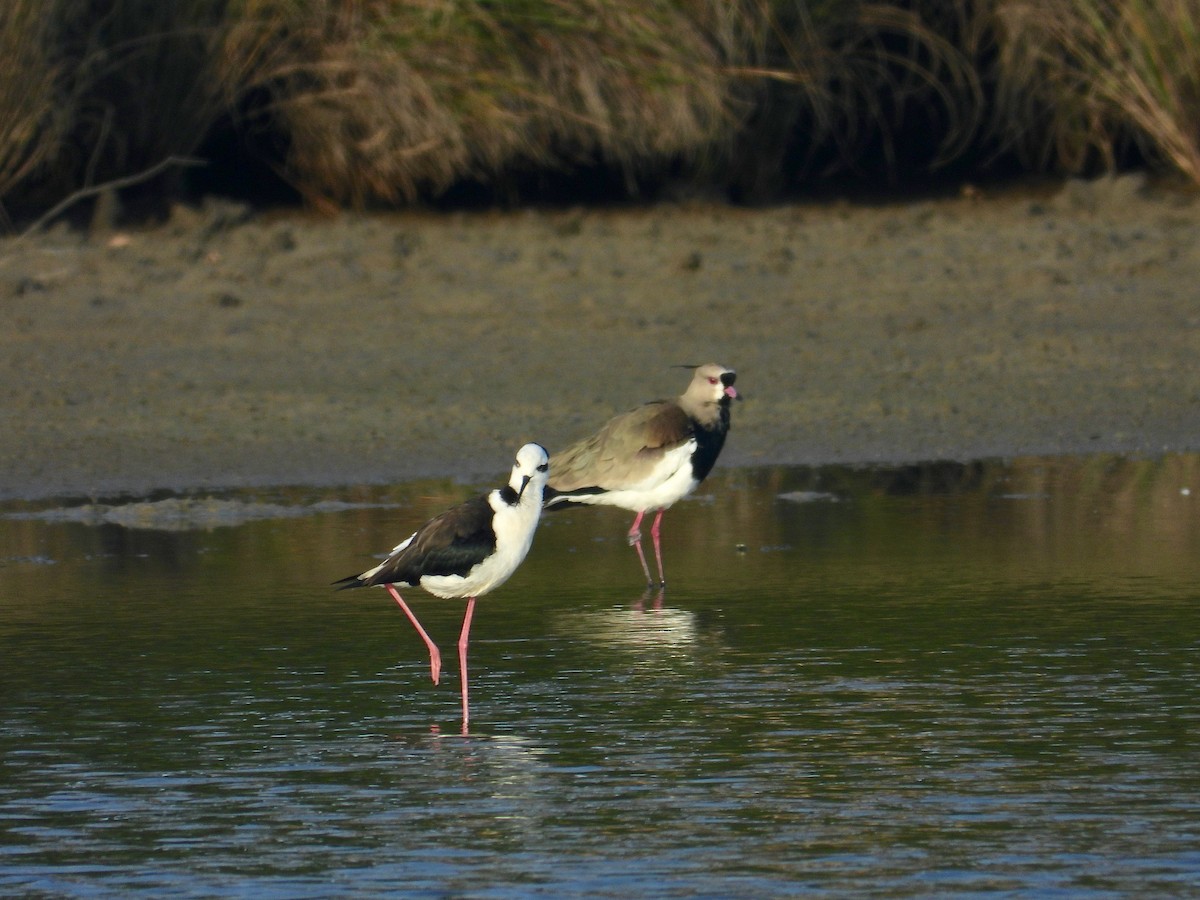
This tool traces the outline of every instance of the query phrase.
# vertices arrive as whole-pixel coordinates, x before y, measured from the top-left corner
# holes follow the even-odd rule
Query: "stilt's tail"
[[[343,578],[331,583],[333,587],[336,586],[338,590],[342,590],[364,586],[364,582],[360,575],[356,574]]]
[[[544,489],[543,496],[543,509],[548,510],[560,509],[583,502],[577,498],[606,493],[605,489],[598,487],[586,487],[568,491],[559,491],[547,485]]]

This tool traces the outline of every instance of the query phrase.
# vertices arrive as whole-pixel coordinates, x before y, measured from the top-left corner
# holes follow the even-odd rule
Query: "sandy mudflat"
[[[1126,177],[1049,191],[877,206],[822,204],[755,210],[703,205],[491,214],[255,215],[226,202],[180,210],[162,227],[85,236],[65,230],[0,244],[0,499],[292,484],[329,485],[501,472],[520,443],[535,438],[553,449],[637,402],[680,392],[688,376],[668,365],[717,361],[736,368],[744,395],[721,465],[898,461],[1085,452],[1153,453],[1200,449],[1200,201]]]

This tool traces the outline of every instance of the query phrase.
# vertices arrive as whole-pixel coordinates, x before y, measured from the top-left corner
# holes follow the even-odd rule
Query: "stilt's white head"
[[[540,507],[543,497],[543,490],[547,481],[549,469],[549,457],[547,451],[539,444],[530,442],[521,447],[517,453],[508,485],[517,493],[519,499],[524,500],[525,492],[530,491],[530,501]]]

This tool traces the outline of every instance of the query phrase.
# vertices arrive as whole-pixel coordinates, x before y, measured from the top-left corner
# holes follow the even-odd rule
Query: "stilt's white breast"
[[[501,498],[501,492],[497,490],[488,495],[489,504],[493,510],[492,528],[496,536],[496,545],[493,552],[470,569],[465,576],[454,575],[440,576],[429,575],[421,577],[420,586],[432,594],[444,598],[482,595],[504,583],[516,570],[529,552],[541,509],[540,490],[536,499],[532,496],[522,498],[518,503],[510,505]]]

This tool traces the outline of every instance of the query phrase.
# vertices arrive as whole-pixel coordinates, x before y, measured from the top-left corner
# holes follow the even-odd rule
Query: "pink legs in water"
[[[476,597],[469,597],[458,645],[460,667],[463,733],[466,734],[469,715],[467,653],[470,629]],[[434,684],[438,684],[440,679],[441,659],[439,650],[409,607],[392,584],[386,584],[386,588],[396,602],[407,616],[428,648],[430,659],[431,676]]]
[[[430,656],[431,676],[435,685],[439,683],[441,666],[440,652],[414,614],[392,584],[385,584],[386,588],[396,602],[407,616],[427,646]]]
[[[469,717],[468,690],[467,651],[471,623],[475,604],[476,597],[469,597],[465,615],[458,643],[460,670],[462,706],[462,723],[463,733],[466,734]]]
[[[639,510],[628,532],[628,541],[636,549],[648,586],[654,586],[641,544],[641,534],[639,528],[645,512]],[[660,525],[665,510],[659,509],[650,530],[654,548],[659,578],[658,584],[663,587],[666,583],[661,555],[660,540]]]
[[[663,567],[660,544],[660,527],[664,512],[661,508],[657,513],[653,524],[651,528],[651,532],[659,578],[660,585],[665,586],[666,582]]]

